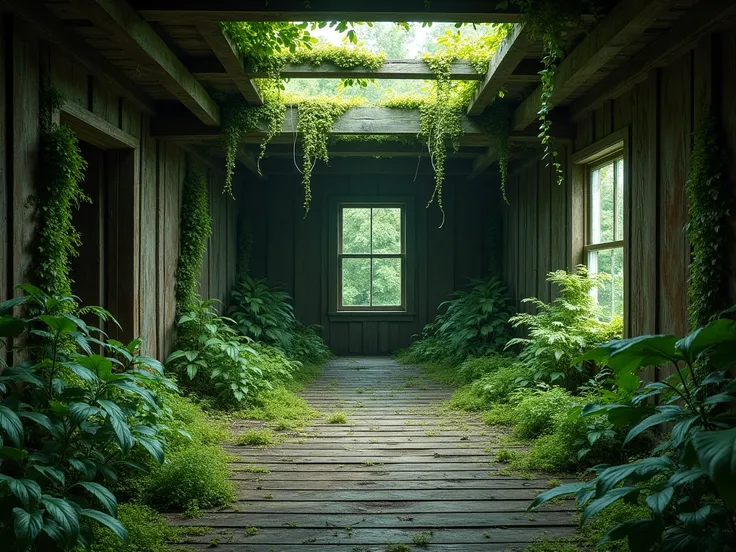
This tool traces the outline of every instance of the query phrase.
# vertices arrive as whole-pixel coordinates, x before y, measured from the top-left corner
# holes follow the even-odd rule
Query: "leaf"
[[[75,544],[79,534],[80,526],[79,518],[77,513],[73,506],[66,500],[48,495],[43,495],[42,500],[47,512],[56,523],[59,531],[64,537],[65,542],[71,544]]]
[[[20,296],[0,303],[0,315],[9,315],[15,307],[20,305],[26,302],[27,298],[26,296]]]
[[[530,510],[539,506],[551,500],[564,496],[574,495],[581,491],[592,487],[591,482],[576,482],[572,483],[564,484],[539,494],[532,502],[528,509]]]
[[[92,383],[97,382],[99,378],[96,375],[93,371],[88,368],[77,363],[64,363],[63,365],[67,367],[78,376],[85,381]]]
[[[649,457],[638,461],[621,465],[606,468],[600,472],[596,481],[596,486],[597,496],[601,497],[618,484],[627,479],[633,479],[642,480],[673,468],[674,464],[669,458],[663,457]]]
[[[68,461],[70,465],[80,473],[84,478],[90,480],[94,478],[97,473],[97,469],[96,464],[92,461],[88,459],[69,459]]]
[[[13,509],[14,525],[14,532],[16,537],[23,547],[32,543],[40,534],[43,527],[43,510],[35,510],[32,514],[23,509],[17,507]]]
[[[13,338],[21,334],[25,330],[25,325],[23,321],[12,316],[8,315],[2,315],[0,318],[0,337],[5,338]]]
[[[692,365],[705,351],[715,350],[716,356],[720,356],[725,349],[729,349],[733,356],[730,358],[736,358],[736,321],[727,319],[721,319],[711,322],[703,327],[697,329],[687,336],[677,342],[676,347]],[[725,366],[717,366],[717,368],[721,368]]]
[[[31,420],[51,432],[53,431],[50,420],[46,415],[39,412],[25,411],[19,411],[18,413],[19,417]]]
[[[637,494],[641,491],[640,487],[629,486],[609,490],[604,494],[587,505],[581,516],[580,521],[581,525],[585,523],[585,522],[599,513],[607,507],[621,499]]]
[[[104,381],[108,381],[112,375],[112,360],[101,355],[90,355],[92,356],[82,357],[78,359],[79,364],[87,368],[96,374],[96,376]]]
[[[656,514],[662,514],[671,501],[674,493],[674,487],[665,487],[664,489],[658,492],[650,494],[646,499],[646,502],[650,509]]]
[[[97,498],[104,508],[113,516],[117,517],[117,502],[113,493],[105,487],[99,483],[82,481],[76,484],[85,489]]]
[[[29,479],[17,479],[9,478],[7,481],[8,487],[11,493],[27,508],[36,503],[41,499],[41,487],[37,482]]]
[[[691,552],[698,549],[698,538],[689,532],[685,528],[677,526],[667,527],[663,534],[660,551],[663,552]]]
[[[138,443],[149,452],[149,453],[159,464],[163,464],[165,457],[164,451],[161,443],[158,439],[139,436],[137,439]]]
[[[600,364],[608,365],[616,371],[632,372],[642,367],[657,365],[676,359],[680,356],[675,348],[676,337],[668,335],[646,335],[628,339],[614,340],[593,349],[574,360],[573,365],[586,360],[592,360]]]
[[[20,449],[23,439],[23,426],[22,422],[16,413],[6,406],[0,405],[0,426],[16,446]]]
[[[74,425],[78,425],[84,421],[95,415],[102,414],[102,410],[95,406],[85,403],[79,402],[69,403],[68,410]]]
[[[118,444],[125,453],[130,450],[134,444],[134,440],[124,414],[118,405],[110,400],[102,399],[97,401],[107,413],[106,419],[109,423],[117,439]]]
[[[631,552],[649,552],[652,548],[660,539],[664,526],[661,518],[648,518],[625,522],[615,527],[608,532],[598,544],[598,546],[625,538],[627,538]]]
[[[718,490],[722,498],[727,505],[736,505],[736,487],[733,483],[736,479],[736,427],[721,431],[702,431],[695,434],[692,439],[693,447],[697,456],[699,463]]]
[[[624,446],[643,432],[648,429],[664,423],[674,421],[682,417],[684,413],[682,408],[675,406],[663,407],[658,407],[658,412],[646,418],[641,422],[629,431],[624,441]]]
[[[55,483],[61,487],[65,486],[65,475],[63,471],[59,469],[52,466],[48,466],[37,464],[33,464],[32,468]]]
[[[126,544],[129,542],[129,539],[127,531],[120,521],[100,511],[91,509],[82,509],[79,513],[83,516],[95,520],[108,528]]]
[[[701,467],[697,467],[685,470],[681,470],[672,474],[668,482],[668,485],[676,487],[692,483],[701,478],[707,476]]]
[[[38,318],[42,321],[54,332],[61,334],[68,334],[74,332],[77,328],[76,324],[71,320],[63,316],[41,315]]]
[[[694,512],[688,512],[680,513],[678,517],[685,525],[694,526],[701,526],[705,524],[708,518],[713,513],[713,507],[710,505],[706,505]]]

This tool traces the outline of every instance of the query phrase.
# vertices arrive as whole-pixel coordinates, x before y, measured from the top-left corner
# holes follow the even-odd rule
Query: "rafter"
[[[263,101],[256,86],[251,80],[251,75],[246,74],[242,57],[230,37],[223,33],[218,23],[203,23],[198,26],[198,30],[210,47],[230,80],[235,83],[246,101],[252,105],[263,105]]]
[[[152,28],[136,12],[125,0],[73,0],[83,11],[86,18],[109,34],[121,48],[134,57],[137,61],[153,70],[163,86],[203,122],[207,125],[219,125],[220,117],[219,107],[179,59]]]
[[[499,92],[527,53],[531,42],[522,25],[515,25],[512,32],[506,37],[490,61],[485,77],[468,109],[468,115],[479,115],[497,96]]]
[[[71,56],[89,73],[97,76],[111,84],[118,92],[147,114],[154,114],[156,110],[153,102],[150,97],[143,92],[125,75],[83,40],[65,29],[64,23],[40,3],[34,0],[5,0],[5,4],[18,16],[34,27],[45,40],[57,46]]]
[[[635,84],[653,68],[665,65],[679,54],[690,49],[694,42],[720,25],[725,25],[736,16],[736,3],[731,0],[712,0],[698,3],[696,7],[685,14],[678,23],[645,49],[633,57],[624,65],[585,93],[571,106],[570,113],[571,118],[577,118],[599,106],[608,99],[618,97]]]
[[[550,101],[552,107],[562,103],[594,74],[598,71],[634,39],[644,33],[659,16],[674,4],[676,0],[650,0],[646,3],[639,0],[621,0],[592,32],[588,34],[572,53],[563,60],[558,69],[554,89]],[[542,95],[541,85],[529,96],[524,101],[514,113],[512,129],[523,130],[537,118]]]

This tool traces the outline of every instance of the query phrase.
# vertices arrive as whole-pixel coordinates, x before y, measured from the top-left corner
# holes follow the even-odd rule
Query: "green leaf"
[[[29,479],[17,479],[9,478],[7,481],[8,487],[11,493],[27,508],[33,504],[35,505],[41,498],[41,487],[37,482]]]
[[[138,443],[150,453],[151,455],[159,464],[163,464],[165,457],[164,451],[161,442],[157,439],[143,436],[139,436],[137,439]]]
[[[33,464],[32,468],[55,483],[61,487],[65,486],[65,475],[63,471],[57,468],[52,466],[48,466],[37,464]]]
[[[112,360],[101,355],[90,355],[92,356],[82,357],[78,359],[79,364],[87,368],[96,374],[98,378],[102,379],[104,381],[108,381],[112,375]]]
[[[63,316],[41,315],[38,317],[53,331],[62,334],[68,334],[74,332],[77,328],[76,324],[71,320]]]
[[[22,547],[32,543],[40,534],[43,527],[43,510],[35,510],[32,514],[23,509],[17,507],[13,509],[14,525],[14,529],[15,535]]]
[[[633,487],[623,487],[609,490],[604,494],[587,505],[580,518],[580,523],[583,524],[589,519],[593,517],[612,504],[623,498],[629,497],[638,493],[641,491],[641,487]]]
[[[706,474],[702,468],[697,467],[685,470],[681,470],[672,474],[668,482],[669,486],[677,487],[690,484],[701,478],[706,476]]]
[[[667,528],[663,533],[660,552],[691,552],[698,549],[698,538],[683,527],[673,526]]]
[[[97,498],[104,508],[113,516],[117,517],[117,502],[113,493],[105,487],[99,483],[82,481],[77,484],[85,489]]]
[[[693,436],[692,441],[699,463],[718,490],[725,503],[729,505],[736,505],[736,486],[734,482],[736,478],[736,428],[721,431],[704,431],[698,432]]]
[[[539,494],[532,502],[528,509],[529,510],[537,507],[551,500],[564,496],[574,495],[581,491],[592,487],[591,482],[578,482],[572,483],[564,484]]]
[[[665,487],[664,489],[658,492],[650,494],[646,499],[646,502],[650,509],[656,514],[662,514],[671,501],[674,493],[674,487]]]
[[[628,443],[643,432],[648,429],[667,422],[671,422],[677,420],[683,416],[684,412],[682,408],[675,406],[663,406],[657,408],[658,412],[646,418],[641,422],[629,431],[624,441],[624,445]]]
[[[687,512],[681,513],[677,516],[685,525],[692,526],[704,526],[708,519],[708,517],[715,511],[711,505],[706,505],[694,512]]]
[[[0,338],[13,338],[21,334],[25,328],[25,323],[21,320],[9,315],[2,315],[0,318]]]
[[[68,405],[68,411],[74,425],[77,425],[95,415],[102,414],[103,411],[98,407],[85,403],[79,402],[75,402]]]
[[[88,459],[69,459],[69,464],[75,469],[86,479],[91,480],[96,476],[97,472],[97,468],[95,462]]]
[[[105,399],[101,399],[97,401],[107,413],[106,420],[110,425],[117,439],[117,443],[123,451],[127,452],[134,446],[134,440],[129,426],[123,412],[117,404],[112,401]]]
[[[82,509],[79,513],[83,516],[95,520],[108,528],[126,544],[129,542],[128,534],[125,528],[120,521],[100,511],[91,509]]]
[[[27,298],[26,296],[20,296],[0,303],[0,315],[4,316],[11,314],[13,309],[18,306],[26,302]]]
[[[99,379],[93,371],[86,367],[80,364],[76,363],[63,363],[64,367],[65,366],[86,382],[93,383],[97,382]]]
[[[64,538],[64,542],[72,545],[76,543],[80,529],[80,524],[77,512],[69,502],[61,498],[53,497],[49,495],[43,495],[42,500],[47,512],[56,523],[59,531]]]
[[[600,472],[596,481],[596,486],[597,496],[602,496],[615,486],[627,479],[634,480],[641,480],[674,468],[674,463],[669,458],[663,457],[649,457],[638,461],[621,465],[606,468]]]
[[[16,413],[6,406],[0,405],[0,426],[16,446],[20,448],[23,440],[23,426],[22,422]]]
[[[50,419],[46,415],[39,412],[27,411],[19,411],[18,414],[20,418],[28,419],[34,422],[43,427],[49,431],[53,431]]]
[[[642,367],[662,364],[677,358],[681,355],[675,349],[676,337],[668,335],[646,335],[628,339],[615,340],[591,350],[574,360],[573,365],[586,360],[592,360],[600,364],[608,365],[616,371],[632,372]]]
[[[715,350],[716,356],[720,356],[725,349],[730,350],[733,356],[730,358],[736,358],[736,321],[727,319],[720,319],[712,322],[703,327],[697,329],[687,336],[676,343],[677,348],[690,363],[694,363],[703,353],[712,349]]]
[[[649,552],[652,548],[660,539],[664,526],[661,518],[648,518],[625,522],[615,527],[608,532],[598,544],[599,546],[619,540],[627,538],[631,552]]]

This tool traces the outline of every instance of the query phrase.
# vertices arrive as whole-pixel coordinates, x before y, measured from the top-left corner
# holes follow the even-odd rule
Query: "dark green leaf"
[[[107,413],[106,419],[110,425],[117,438],[118,444],[123,451],[128,451],[134,446],[134,440],[124,414],[118,405],[110,400],[100,399],[98,402]]]
[[[88,509],[84,509],[79,513],[83,516],[95,520],[108,528],[125,543],[127,544],[129,540],[128,534],[124,526],[117,519],[97,510]]]
[[[8,315],[2,315],[0,318],[0,337],[5,338],[13,338],[21,334],[25,330],[25,325],[23,321],[12,316]]]
[[[114,494],[105,487],[99,483],[82,481],[77,484],[85,489],[97,498],[104,508],[113,516],[117,517],[117,502]]]
[[[646,430],[661,424],[677,420],[683,416],[684,412],[682,408],[675,406],[664,406],[660,407],[657,407],[658,412],[646,418],[641,422],[629,431],[624,441],[624,445],[626,444]]]
[[[718,431],[702,431],[695,434],[692,439],[693,446],[699,462],[701,466],[719,491],[724,501],[729,505],[736,505],[736,486],[734,482],[736,478],[736,427],[728,430]]]
[[[694,512],[685,512],[678,515],[678,517],[685,525],[692,526],[703,526],[714,511],[713,507],[711,505],[707,505]]]
[[[77,328],[74,322],[63,316],[41,315],[38,317],[53,331],[62,334],[68,334],[74,332]]]
[[[596,481],[596,486],[597,496],[601,497],[614,487],[625,480],[641,480],[669,470],[674,467],[674,463],[669,458],[663,457],[649,457],[639,461],[617,466],[609,467],[600,472]]]
[[[53,431],[50,420],[46,415],[39,412],[27,411],[19,411],[18,413],[19,417],[31,420],[49,431]]]
[[[698,549],[698,538],[683,527],[673,526],[666,529],[663,534],[660,552],[691,552]]]
[[[42,501],[45,506],[48,513],[58,526],[58,530],[64,537],[64,541],[71,544],[76,543],[80,528],[79,519],[77,512],[69,502],[61,498],[54,497],[47,495],[43,495]]]
[[[14,526],[14,530],[16,537],[23,547],[32,543],[40,534],[43,527],[43,510],[36,510],[30,513],[23,509],[19,508],[13,508]]]
[[[17,479],[9,478],[7,481],[8,487],[11,493],[22,503],[25,508],[29,508],[31,505],[35,505],[41,498],[41,488],[37,482],[29,479]]]
[[[661,518],[648,518],[625,522],[615,527],[608,532],[599,543],[599,546],[608,543],[627,538],[631,552],[649,552],[652,548],[660,539],[664,526]]]
[[[23,440],[23,426],[22,422],[16,413],[9,408],[3,405],[0,405],[0,426],[16,446],[20,447]]]
[[[665,487],[663,490],[653,493],[646,498],[646,502],[650,509],[656,514],[662,514],[671,501],[674,493],[674,487]]]
[[[678,341],[676,345],[677,349],[681,351],[684,357],[688,359],[690,363],[694,363],[701,354],[712,349],[729,349],[733,352],[736,351],[736,320],[720,319],[712,322],[703,327],[699,328],[684,338]]]
[[[37,464],[33,464],[32,468],[52,481],[58,485],[62,487],[65,485],[65,475],[63,471],[57,468],[52,466],[48,466]]]
[[[69,464],[75,469],[86,479],[90,480],[94,478],[97,473],[97,469],[96,464],[92,461],[88,459],[69,459]]]
[[[580,518],[580,523],[584,524],[587,520],[601,512],[604,509],[619,500],[637,494],[642,490],[638,487],[621,487],[609,490],[604,494],[587,505]]]
[[[564,484],[539,494],[532,502],[528,509],[533,509],[549,501],[560,497],[574,495],[583,490],[592,487],[591,482],[578,482],[572,483]]]

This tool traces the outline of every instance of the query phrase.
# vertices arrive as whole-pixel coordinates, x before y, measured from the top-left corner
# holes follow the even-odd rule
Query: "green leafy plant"
[[[207,240],[212,234],[211,222],[209,210],[207,182],[203,174],[197,171],[192,165],[188,163],[186,176],[184,181],[180,223],[180,251],[176,275],[176,289],[177,311],[181,313],[191,308],[198,299],[198,280],[200,275],[203,256],[206,250]]]
[[[620,501],[645,503],[650,513],[648,518],[625,522],[612,529],[601,542],[627,539],[632,551],[647,551],[654,547],[665,552],[681,550],[733,550],[736,539],[734,512],[736,505],[736,458],[735,454],[736,426],[732,406],[736,401],[736,382],[729,370],[736,361],[736,320],[718,319],[680,339],[670,335],[643,336],[622,340],[614,340],[591,350],[576,360],[589,360],[611,367],[617,379],[629,380],[646,367],[668,364],[673,367],[671,374],[641,387],[629,404],[588,404],[582,411],[583,416],[606,416],[613,425],[630,427],[624,443],[633,442],[646,432],[667,424],[670,428],[665,439],[648,456],[636,461],[616,466],[600,465],[595,468],[596,477],[590,481],[563,485],[541,494],[530,506],[535,507],[555,498],[574,494],[583,510],[580,523],[585,523],[611,505]],[[707,366],[706,376],[701,376],[694,368],[701,363]]]
[[[40,141],[37,185],[32,200],[37,225],[34,250],[34,272],[35,282],[52,295],[67,296],[71,294],[70,262],[72,258],[78,255],[78,249],[81,243],[79,234],[72,224],[72,211],[82,203],[91,201],[80,187],[87,165],[80,152],[77,139],[70,127],[54,122],[53,115],[63,106],[64,98],[49,82],[45,82],[41,89],[39,137]]]
[[[505,347],[508,349],[520,344],[523,348],[518,358],[532,371],[533,380],[560,384],[572,391],[592,375],[592,366],[588,363],[573,366],[573,360],[590,347],[621,335],[623,321],[616,317],[609,323],[601,322],[595,300],[590,294],[591,290],[603,284],[609,276],[602,274],[590,275],[584,265],[578,265],[576,274],[561,270],[549,273],[547,281],[559,286],[561,295],[548,304],[534,298],[528,298],[521,301],[532,303],[537,309],[537,313],[520,313],[509,319],[514,327],[527,326],[529,338],[512,338]]]
[[[477,279],[471,280],[470,290],[454,292],[453,298],[440,304],[439,309],[447,308],[423,329],[421,339],[413,344],[410,348],[419,362],[449,358],[460,362],[470,356],[477,357],[502,350],[510,336],[508,321],[511,314],[510,300],[505,286],[496,277],[483,280]]]
[[[117,500],[111,490],[122,468],[147,469],[132,460],[136,454],[148,456],[156,463],[164,462],[164,408],[158,389],[177,389],[163,374],[163,367],[154,359],[140,354],[140,339],[127,344],[105,339],[102,331],[85,323],[73,297],[51,297],[34,286],[20,286],[26,295],[0,304],[0,336],[15,357],[28,359],[11,366],[3,365],[0,377],[0,454],[2,461],[0,480],[0,530],[4,544],[12,549],[70,550],[76,546],[89,544],[95,525],[103,524],[122,540],[128,539],[126,530],[117,518]],[[98,306],[86,310],[114,323],[112,316]],[[13,308],[25,308],[32,316],[25,318],[12,315]]]
[[[258,279],[247,276],[239,281],[231,294],[231,306],[228,313],[233,318],[242,334],[251,338],[265,343],[279,346],[284,351],[289,350],[292,344],[296,321],[291,303],[291,297],[285,292],[270,287],[265,279]]]
[[[708,115],[702,119],[694,137],[694,144],[686,186],[688,210],[687,234],[692,250],[692,259],[689,269],[688,291],[689,299],[688,307],[690,327],[695,328],[705,324],[727,305],[727,274],[724,260],[728,242],[728,221],[732,200],[728,186],[728,179],[724,177],[726,170],[726,158],[712,116]]]

